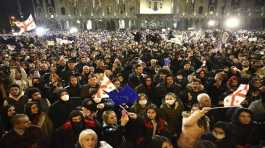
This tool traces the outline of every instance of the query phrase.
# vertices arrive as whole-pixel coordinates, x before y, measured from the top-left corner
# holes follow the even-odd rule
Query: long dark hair
[[[8,106],[4,106],[2,112],[1,116],[2,114],[2,123],[5,125],[3,125],[5,130],[8,130],[12,128],[11,122],[11,118],[13,117],[9,117],[8,114],[8,110],[12,107],[16,108],[14,107],[16,106],[10,105],[6,105]]]
[[[159,113],[158,108],[154,105],[152,104],[146,108],[146,119],[150,119],[147,117],[147,112],[149,109],[153,109],[156,113],[156,115],[155,120],[158,121],[159,121],[160,116]]]
[[[39,111],[40,114],[42,111],[42,109],[40,103],[36,101],[32,101],[28,102],[25,106],[25,112],[27,115],[31,115],[32,114],[31,109],[32,106],[35,105],[38,107]]]

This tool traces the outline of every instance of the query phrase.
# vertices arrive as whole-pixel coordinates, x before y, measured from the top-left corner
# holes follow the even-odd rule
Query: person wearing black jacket
[[[57,93],[58,100],[53,104],[51,106],[49,110],[48,115],[53,123],[53,125],[55,129],[61,126],[68,118],[69,114],[72,110],[72,107],[69,101],[69,95],[67,91],[68,90],[63,89],[59,89]]]
[[[91,74],[88,76],[88,80],[87,84],[86,84],[82,86],[81,85],[81,89],[80,94],[81,98],[91,98],[94,93],[97,92],[98,88],[99,88],[98,79],[96,75],[92,74]]]
[[[139,85],[135,88],[138,93],[142,93],[146,94],[146,95],[150,100],[152,102],[157,105],[159,105],[159,102],[161,101],[157,100],[157,97],[155,89],[155,85],[153,83],[152,77],[148,76],[147,75],[144,79],[144,83]]]
[[[27,102],[28,100],[26,96],[25,97],[24,92],[25,91],[21,90],[20,86],[16,84],[12,84],[10,87],[9,91],[9,95],[7,99],[5,100],[4,105],[4,106],[11,105],[15,107],[16,108],[16,112],[19,113],[24,113],[24,106]]]
[[[67,67],[65,67],[59,75],[63,76],[61,77],[63,81],[63,86],[66,86],[68,81],[70,80],[70,76],[74,74],[78,74],[78,72],[75,67],[76,67],[76,60],[75,58],[71,58],[67,63]]]
[[[11,122],[11,118],[16,114],[16,110],[14,106],[10,105],[4,107],[3,108],[0,120],[1,121],[1,125],[4,131],[9,131],[12,127]]]
[[[136,88],[136,86],[140,85],[143,81],[144,80],[143,75],[143,66],[139,64],[137,64],[134,69],[134,72],[131,74],[129,76],[128,82],[132,88]]]
[[[230,134],[228,130],[228,124],[224,122],[220,121],[218,121],[213,127],[212,131],[210,132],[208,132],[201,136],[201,139],[206,140],[208,140],[216,144],[217,148],[233,148],[233,146],[231,144],[231,139]]]
[[[125,127],[129,120],[129,116],[125,113],[123,113],[122,117],[121,115],[120,124],[118,122],[117,116],[115,112],[113,111],[105,111],[103,114],[102,118],[103,118],[102,132],[103,140],[104,140],[110,144],[114,148],[120,148],[124,147],[129,148],[130,146],[126,144],[126,139],[124,135],[125,135],[126,129]]]
[[[81,97],[81,85],[79,84],[79,80],[77,79],[79,79],[77,75],[71,75],[70,78],[69,85],[64,88],[67,89],[68,92],[70,97]]]
[[[28,116],[24,114],[16,114],[12,119],[12,123],[13,129],[8,132],[8,133],[4,135],[0,142],[1,148],[46,148],[50,146],[48,146],[47,137],[45,137],[43,133],[39,127],[31,125],[30,123],[31,123]]]
[[[158,92],[157,95],[158,99],[160,102],[159,107],[161,104],[162,100],[165,96],[167,94],[170,92],[174,93],[175,95],[179,95],[180,91],[181,85],[180,85],[176,83],[175,82],[173,75],[167,75],[164,82],[159,83],[156,88],[157,92]]]
[[[232,116],[232,118],[231,122],[229,126],[229,130],[231,133],[231,142],[233,146],[238,147],[253,146],[257,146],[258,144],[259,134],[257,130],[257,126],[253,123],[252,116],[252,114],[250,110],[243,108],[240,108],[236,109]]]
[[[77,143],[79,135],[80,134],[82,130],[88,129],[92,129],[98,131],[100,131],[95,128],[97,128],[97,124],[96,122],[92,122],[88,120],[84,119],[84,118],[81,112],[77,110],[75,110],[71,112],[69,116],[69,121],[65,122],[62,126],[57,129],[53,136],[52,141],[52,147],[61,148],[74,148]]]

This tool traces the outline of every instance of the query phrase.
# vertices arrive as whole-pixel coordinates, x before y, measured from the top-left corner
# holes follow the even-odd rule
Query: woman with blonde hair
[[[96,132],[91,129],[87,129],[85,130],[84,130],[80,133],[79,138],[79,144],[80,148],[112,148],[109,144],[104,141],[102,141],[98,142],[98,137],[96,133]]]

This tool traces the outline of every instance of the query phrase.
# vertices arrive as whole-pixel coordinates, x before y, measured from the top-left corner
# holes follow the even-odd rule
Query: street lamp
[[[69,31],[69,33],[74,34],[72,33],[77,33],[78,31],[79,30],[75,27],[71,27]]]
[[[240,26],[240,22],[239,18],[235,17],[231,17],[227,18],[224,25],[226,25],[224,26],[231,29],[236,28]]]
[[[217,22],[214,20],[209,20],[208,22],[208,26],[211,27],[212,27],[216,26]]]
[[[37,36],[41,36],[45,35],[48,29],[43,27],[37,27],[35,31],[35,32]]]

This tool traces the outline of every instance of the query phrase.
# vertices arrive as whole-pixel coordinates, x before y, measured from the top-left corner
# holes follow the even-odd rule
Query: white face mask
[[[147,100],[139,100],[139,104],[142,105],[146,105],[147,104]]]
[[[223,134],[217,134],[214,132],[212,132],[213,136],[217,139],[220,140],[225,138],[225,135]]]
[[[62,97],[61,95],[61,100],[64,101],[69,101],[69,95],[63,95]]]
[[[102,99],[103,98],[98,98],[96,97],[92,99],[96,102],[94,103],[100,103]]]
[[[175,102],[175,100],[165,100],[165,103],[169,105],[173,105]]]

